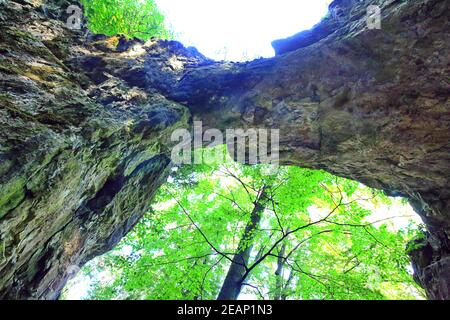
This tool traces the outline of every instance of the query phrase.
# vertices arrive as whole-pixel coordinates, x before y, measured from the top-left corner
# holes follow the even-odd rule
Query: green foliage
[[[129,38],[137,38],[147,40],[153,37],[164,39],[172,38],[172,33],[166,27],[164,23],[164,17],[159,10],[153,0],[82,0],[86,17],[87,17],[89,29],[93,32],[110,36],[115,35],[123,35]]]
[[[229,161],[210,165],[196,165],[179,168],[157,194],[152,209],[114,251],[101,258],[101,263],[91,264],[89,272],[106,272],[112,281],[98,281],[89,295],[92,299],[215,299],[220,289],[233,255],[236,251],[260,190],[265,186],[269,199],[264,203],[265,209],[261,222],[248,246],[253,248],[249,266],[252,270],[244,282],[250,285],[245,287],[242,293],[258,298],[315,299],[413,299],[421,297],[422,291],[413,281],[405,249],[406,243],[417,234],[417,225],[413,223],[402,228],[396,228],[392,221],[394,214],[374,218],[374,210],[381,208],[389,209],[393,200],[356,182],[336,177],[322,171],[288,167],[279,168],[275,175],[265,175],[265,166],[244,166]],[[281,274],[275,273],[281,262]]]

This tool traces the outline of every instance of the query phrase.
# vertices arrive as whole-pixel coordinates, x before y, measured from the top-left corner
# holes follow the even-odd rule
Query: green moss
[[[6,61],[6,59],[4,64],[0,63],[0,72],[7,74],[14,75],[25,75],[23,74],[27,71],[26,70],[23,66],[18,66],[10,61]]]
[[[409,242],[408,243],[406,247],[406,253],[409,255],[413,254],[416,251],[418,251],[427,246],[428,244],[426,237],[426,234],[422,232],[420,232],[416,237],[415,239]]]
[[[22,177],[18,177],[13,179],[10,183],[3,187],[0,196],[0,218],[7,214],[10,210],[16,207],[24,199],[25,195],[25,188],[26,180]]]
[[[351,89],[347,88],[344,90],[335,97],[335,100],[334,107],[338,109],[342,109],[349,101],[350,100],[349,98],[350,90]]]
[[[17,117],[22,119],[26,121],[30,121],[32,122],[36,121],[36,118],[30,114],[21,110],[13,105],[14,104],[6,103],[11,101],[4,99],[5,103],[3,106],[8,112],[12,117]]]

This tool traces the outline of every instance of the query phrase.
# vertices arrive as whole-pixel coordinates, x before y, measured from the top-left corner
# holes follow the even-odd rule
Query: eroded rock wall
[[[139,52],[116,49],[121,42],[119,38],[91,37],[85,31],[73,32],[64,27],[64,14],[69,2],[8,1],[1,7],[0,22],[0,186],[0,298],[21,299],[57,298],[68,276],[89,259],[110,249],[130,230],[146,210],[153,195],[164,179],[170,160],[167,156],[171,132],[178,126],[187,126],[189,113],[186,107],[168,100],[156,91],[143,90],[139,86],[140,74],[135,73],[130,62],[140,63]],[[102,69],[106,58],[114,65],[111,70]],[[114,71],[120,73],[126,80],[115,77]]]

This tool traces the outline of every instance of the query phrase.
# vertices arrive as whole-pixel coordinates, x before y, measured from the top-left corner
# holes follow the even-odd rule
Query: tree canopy
[[[374,214],[377,208],[388,208],[398,201],[358,183],[320,171],[290,167],[277,168],[275,173],[267,174],[267,166],[245,166],[228,161],[209,165],[195,165],[175,168],[167,183],[160,189],[151,211],[118,246],[115,250],[85,268],[84,273],[89,275],[101,273],[108,274],[107,280],[97,280],[88,297],[95,299],[205,299],[249,297],[256,299],[415,299],[422,296],[422,291],[414,282],[409,267],[410,263],[404,247],[418,232],[418,226],[411,220],[409,224],[399,228],[393,223],[397,218],[407,222],[410,216],[395,212],[385,212],[382,216]]]
[[[164,39],[171,38],[172,34],[167,28],[164,23],[164,17],[153,0],[82,0],[83,5],[89,28],[93,32],[110,36],[115,35],[123,35],[130,38],[137,38],[147,40],[153,37]]]

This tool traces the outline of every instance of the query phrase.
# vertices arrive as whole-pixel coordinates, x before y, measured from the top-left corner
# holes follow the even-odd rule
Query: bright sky
[[[206,56],[218,60],[229,60],[233,61],[248,60],[260,57],[270,57],[275,55],[270,43],[274,40],[284,38],[310,28],[326,15],[330,0],[199,0],[155,0],[161,11],[165,14],[167,23],[175,32],[176,39],[188,46],[193,46]]]

